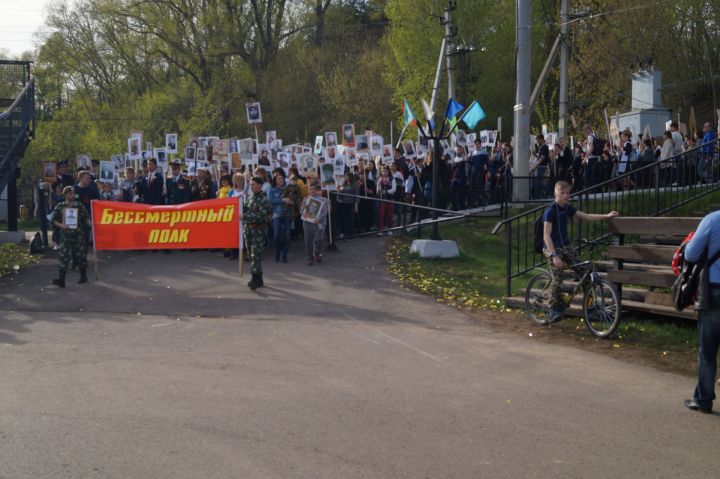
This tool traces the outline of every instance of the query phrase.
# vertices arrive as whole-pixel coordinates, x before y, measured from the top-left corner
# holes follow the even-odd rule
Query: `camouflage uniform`
[[[577,255],[576,250],[570,247],[564,248],[557,248],[557,252],[565,267],[564,269],[558,269],[555,265],[549,251],[545,248],[544,255],[548,263],[550,273],[552,278],[549,286],[550,294],[550,301],[549,306],[553,309],[565,309],[567,305],[562,297],[562,285],[565,275],[565,271],[569,270],[569,265],[580,263],[581,259]]]
[[[256,275],[262,275],[262,267],[261,265],[262,253],[266,244],[267,236],[267,228],[272,216],[272,208],[265,192],[261,191],[248,197],[245,203],[243,215],[245,242],[251,261],[251,274]]]
[[[65,212],[66,208],[76,208],[78,212],[78,224],[77,229],[61,229],[61,236],[59,252],[59,270],[62,272],[68,271],[70,267],[71,261],[82,271],[87,270],[87,250],[86,231],[88,230],[87,223],[89,219],[88,212],[80,201],[76,200],[71,203],[62,202],[57,205],[53,211],[52,216],[52,220],[59,223],[64,223],[65,219]]]

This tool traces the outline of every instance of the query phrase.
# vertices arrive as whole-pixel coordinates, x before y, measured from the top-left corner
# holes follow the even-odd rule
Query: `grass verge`
[[[549,326],[537,326],[520,311],[506,308],[504,299],[506,243],[503,235],[492,236],[490,231],[496,219],[472,219],[457,223],[440,225],[440,233],[443,238],[456,241],[462,256],[451,260],[424,259],[408,252],[413,238],[394,238],[386,254],[388,270],[402,282],[403,286],[434,297],[437,301],[461,308],[484,323],[505,331],[556,344],[568,345],[610,355],[619,359],[640,363],[664,370],[691,376],[695,374],[697,355],[696,322],[664,318],[624,314],[618,333],[608,341],[593,338],[580,318],[569,318]],[[512,283],[519,293],[524,287],[524,281],[520,278]]]
[[[38,261],[34,257],[27,252],[27,248],[13,244],[0,244],[0,277],[4,277],[16,273],[24,266]]]

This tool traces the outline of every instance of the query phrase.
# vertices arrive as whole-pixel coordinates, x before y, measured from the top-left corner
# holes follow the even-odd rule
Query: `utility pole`
[[[514,108],[514,162],[513,166],[514,176],[524,178],[513,182],[513,198],[517,201],[527,200],[529,196],[529,181],[525,178],[529,176],[529,144],[531,108],[530,103],[531,89],[530,85],[531,69],[531,0],[517,0],[516,25],[516,102]]]
[[[448,0],[448,4],[445,10],[444,19],[445,35],[446,43],[445,48],[446,62],[446,66],[448,81],[448,98],[455,98],[455,83],[452,59],[455,48],[453,40],[457,33],[457,29],[452,24],[451,12],[456,9],[456,0]]]
[[[568,42],[569,0],[562,0],[561,7],[561,39],[560,62],[560,80],[559,103],[559,118],[558,129],[559,137],[567,137],[567,114],[568,92],[568,77],[569,47]]]

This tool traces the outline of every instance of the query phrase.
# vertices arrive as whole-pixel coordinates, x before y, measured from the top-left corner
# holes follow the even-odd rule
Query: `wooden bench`
[[[676,280],[671,268],[672,258],[675,250],[689,232],[696,230],[702,218],[686,217],[619,217],[609,220],[609,232],[618,236],[618,245],[609,246],[605,258],[615,261],[615,268],[606,270],[607,279],[616,284],[623,298],[623,309],[639,311],[667,316],[697,319],[697,313],[690,307],[682,312],[677,312],[672,306],[670,294],[668,290]],[[622,292],[628,285],[632,285],[634,293],[632,299]],[[628,236],[637,237],[642,243],[630,243]]]

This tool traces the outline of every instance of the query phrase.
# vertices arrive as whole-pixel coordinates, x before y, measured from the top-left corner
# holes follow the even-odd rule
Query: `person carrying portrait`
[[[302,202],[301,209],[301,214],[304,218],[303,225],[306,255],[308,255],[308,265],[310,266],[321,262],[321,244],[327,224],[327,213],[325,210],[321,211],[312,211],[323,200],[319,186],[316,182],[309,185],[309,193]],[[313,217],[311,221],[309,217]]]
[[[52,224],[61,230],[59,255],[58,278],[52,280],[52,283],[62,288],[65,288],[65,279],[66,273],[70,266],[71,262],[79,268],[81,277],[78,283],[87,283],[87,237],[91,224],[90,216],[81,202],[75,199],[75,189],[71,186],[67,186],[63,189],[64,201],[58,204],[52,212]]]
[[[259,176],[254,176],[250,182],[250,189],[252,194],[245,200],[244,212],[239,215],[239,219],[244,222],[245,244],[249,254],[251,262],[251,270],[252,278],[248,285],[251,290],[264,286],[262,274],[262,255],[267,239],[267,232],[269,223],[272,217],[272,209],[267,195],[263,190],[264,179]]]

